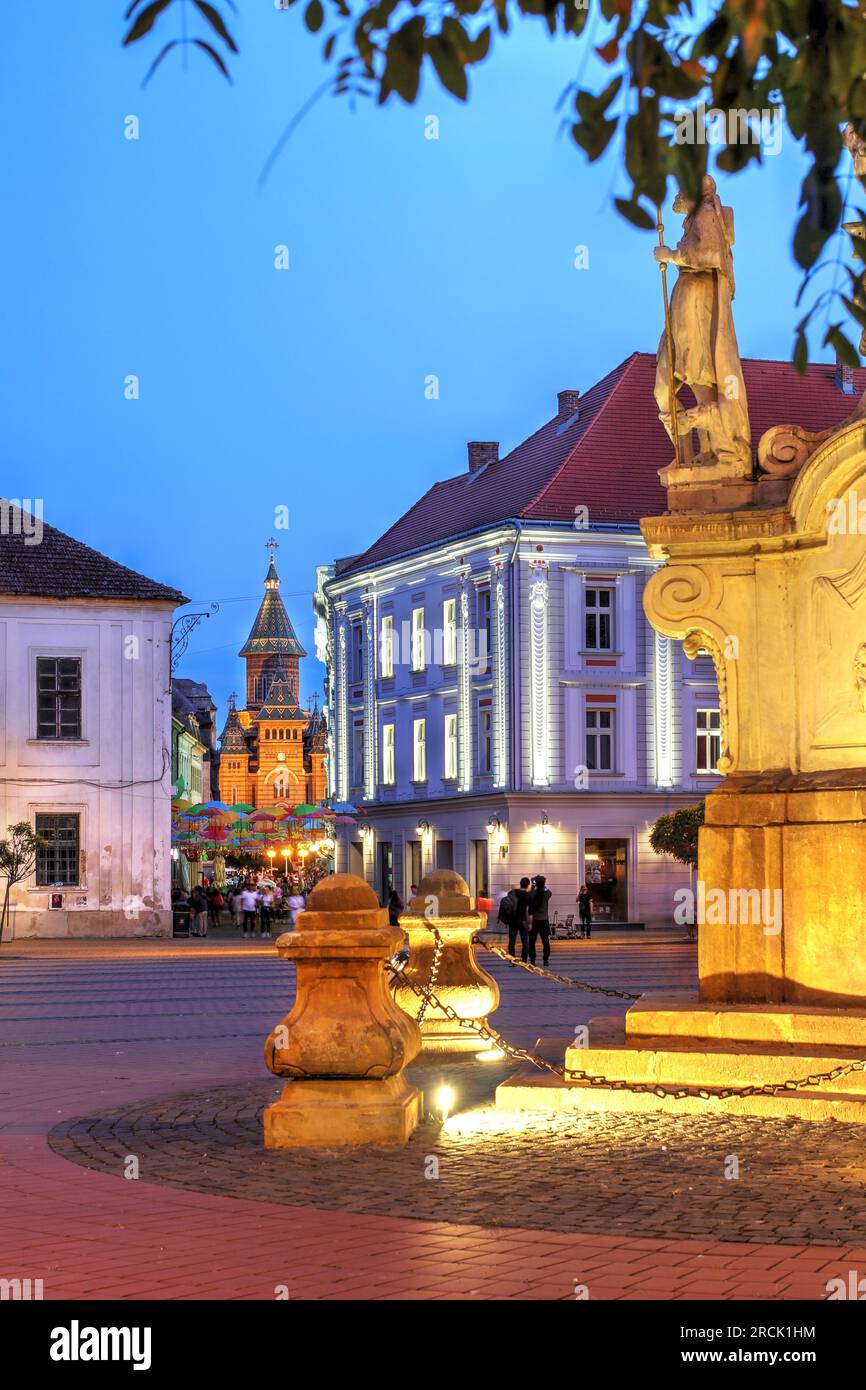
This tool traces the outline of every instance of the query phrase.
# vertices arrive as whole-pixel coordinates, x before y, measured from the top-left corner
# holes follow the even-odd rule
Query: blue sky
[[[582,44],[550,40],[538,24],[526,22],[473,74],[467,107],[428,84],[415,108],[321,100],[297,129],[262,192],[256,178],[281,129],[324,78],[320,40],[305,33],[300,14],[240,0],[230,87],[203,56],[169,57],[144,91],[140,81],[159,44],[124,50],[121,0],[93,0],[87,5],[15,5],[4,14],[0,99],[6,215],[2,223],[4,325],[0,407],[4,496],[44,498],[46,520],[127,564],[222,608],[194,636],[180,674],[206,680],[221,707],[229,690],[244,688],[238,652],[257,610],[276,507],[289,506],[290,528],[276,533],[283,593],[302,642],[312,652],[311,592],[316,564],[363,549],[434,481],[463,470],[467,438],[495,438],[508,450],[553,413],[557,389],[589,386],[631,351],[655,349],[662,321],[652,237],[632,230],[611,207],[611,195],[628,191],[611,158],[593,167],[559,130],[556,101],[581,64]],[[737,219],[735,316],[742,355],[789,357],[798,277],[788,249],[803,169],[798,149],[786,147],[758,171],[719,184]],[[302,697],[321,686],[321,669],[310,659],[302,679]],[[290,270],[274,270],[274,247],[289,246]],[[140,400],[123,399],[127,375],[140,377]],[[124,139],[124,119],[139,116],[140,140]],[[423,136],[430,113],[441,121],[438,142]],[[440,399],[425,400],[424,381],[439,376]],[[589,249],[589,268],[572,267],[577,244]]]

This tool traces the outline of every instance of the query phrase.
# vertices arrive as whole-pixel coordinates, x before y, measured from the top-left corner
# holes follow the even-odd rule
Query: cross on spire
[[[278,548],[278,544],[272,536],[266,543],[266,547],[268,550],[271,563],[273,563],[275,551]]]

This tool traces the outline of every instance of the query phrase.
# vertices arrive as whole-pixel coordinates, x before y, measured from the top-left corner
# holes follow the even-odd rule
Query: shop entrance
[[[583,880],[587,885],[591,897],[593,920],[600,922],[628,922],[628,839],[601,839],[587,839],[585,843]]]

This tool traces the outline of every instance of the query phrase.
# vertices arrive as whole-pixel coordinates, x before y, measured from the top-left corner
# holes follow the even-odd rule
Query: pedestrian
[[[289,930],[294,929],[296,925],[297,914],[305,908],[305,897],[301,894],[299,886],[295,886],[290,895],[287,903],[289,923]]]
[[[271,938],[271,928],[274,898],[269,885],[265,884],[260,889],[258,895],[260,914],[260,936]]]
[[[526,962],[528,958],[528,916],[532,899],[530,879],[525,876],[520,879],[519,887],[512,889],[514,906],[508,926],[509,937],[508,950],[510,955],[515,956],[516,952],[516,943],[519,935],[521,943],[521,961]]]
[[[530,906],[531,924],[529,933],[528,954],[530,963],[535,964],[536,958],[536,938],[541,937],[543,953],[543,965],[547,966],[550,954],[550,938],[549,905],[551,893],[546,886],[546,879],[544,875],[537,875],[534,880],[534,887]]]
[[[211,889],[208,896],[208,917],[209,925],[216,927],[220,926],[221,922],[221,914],[225,901],[224,897],[220,888],[215,884]]]
[[[206,937],[208,928],[208,898],[201,885],[197,885],[191,893],[189,902],[192,916],[191,927],[191,934],[200,937]]]
[[[410,901],[416,897],[418,892],[417,884],[410,884]]]
[[[229,905],[232,917],[232,921],[235,928],[241,928],[243,920],[242,892],[239,884],[236,883],[229,895]]]
[[[241,904],[243,912],[243,937],[255,935],[257,908],[257,896],[250,883],[246,883],[241,893]]]
[[[591,938],[592,910],[591,897],[587,885],[582,883],[577,898],[577,902],[581,927],[581,935],[587,939]]]

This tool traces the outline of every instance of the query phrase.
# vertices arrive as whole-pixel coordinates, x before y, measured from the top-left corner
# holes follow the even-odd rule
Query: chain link
[[[512,967],[519,967],[537,975],[557,981],[585,992],[596,993],[604,996],[635,1000],[641,997],[641,995],[610,988],[605,988],[572,978],[521,960],[511,955],[506,951],[476,937],[475,944],[504,960]]]
[[[510,1044],[484,1020],[464,1018],[436,996],[431,985],[420,986],[387,961],[384,967],[408,985],[414,993],[460,1027],[469,1029],[493,1044],[508,1056],[559,1076],[562,1080],[583,1082],[591,1088],[654,1095],[661,1098],[683,1099],[693,1097],[708,1100],[712,1099],[745,1098],[758,1095],[772,1096],[822,1084],[854,1073],[866,1071],[866,1059],[841,1064],[828,1071],[775,1083],[760,1084],[743,1087],[700,1087],[693,1085],[674,1088],[652,1083],[631,1082],[573,1069],[553,1063],[533,1052]],[[440,940],[436,928],[431,928]]]
[[[440,932],[434,927],[429,927],[434,935],[434,949],[430,975],[422,1001],[416,1021],[420,1027],[423,1022],[435,987],[437,982],[444,942]],[[407,984],[411,982],[407,978]]]

